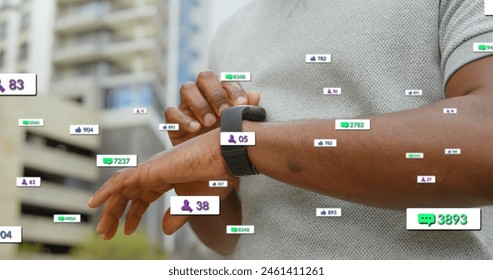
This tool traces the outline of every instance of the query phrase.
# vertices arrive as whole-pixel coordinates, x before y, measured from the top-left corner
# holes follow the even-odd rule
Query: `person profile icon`
[[[234,135],[231,134],[229,139],[228,142],[228,143],[232,143],[236,144],[236,142],[234,138]]]
[[[23,179],[21,184],[27,186],[27,184],[26,179]]]
[[[181,208],[182,211],[187,211],[192,212],[193,210],[189,205],[189,201],[185,199],[183,203],[184,204]]]

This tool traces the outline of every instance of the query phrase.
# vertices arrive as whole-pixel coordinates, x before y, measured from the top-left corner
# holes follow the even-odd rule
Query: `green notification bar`
[[[113,163],[113,158],[109,157],[104,157],[103,160],[103,164],[110,165]]]
[[[418,223],[421,224],[428,224],[428,226],[431,226],[433,224],[435,224],[436,217],[435,214],[425,213],[421,214],[418,214]]]
[[[228,225],[226,228],[226,233],[229,234],[254,234],[254,226],[252,225]]]
[[[489,42],[487,43],[474,43],[474,52],[493,52],[493,43]]]

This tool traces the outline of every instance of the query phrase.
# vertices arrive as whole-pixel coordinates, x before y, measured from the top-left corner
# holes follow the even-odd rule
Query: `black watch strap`
[[[242,120],[259,121],[265,121],[266,117],[266,113],[264,109],[258,106],[234,106],[236,107],[229,108],[223,111],[221,115],[221,132],[242,132]],[[229,170],[233,175],[237,176],[254,175],[258,174],[248,157],[247,146],[242,145],[228,146],[222,145],[221,147],[222,155],[227,165]]]

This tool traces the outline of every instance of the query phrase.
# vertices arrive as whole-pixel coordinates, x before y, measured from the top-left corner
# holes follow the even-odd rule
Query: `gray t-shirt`
[[[354,118],[417,108],[444,99],[444,86],[452,74],[462,66],[486,55],[473,52],[473,42],[493,42],[493,17],[484,16],[483,0],[399,0],[347,0],[343,1],[327,0],[256,0],[244,7],[222,25],[214,40],[211,52],[211,68],[218,73],[222,71],[252,72],[252,82],[243,84],[245,89],[261,91],[261,104],[267,111],[268,121],[279,122],[314,119]],[[255,235],[241,235],[235,254],[237,259],[491,259],[493,244],[493,216],[491,207],[482,207],[482,231],[406,231],[406,212],[365,206],[311,192],[260,175],[242,178],[239,192],[242,203],[243,225],[255,225]],[[338,218],[322,218],[314,216],[316,207],[342,208],[342,216]],[[332,62],[328,64],[305,64],[305,54],[332,54]],[[340,96],[324,96],[321,90],[325,87],[343,88]],[[404,95],[407,89],[421,89],[424,95],[411,97]],[[331,165],[330,161],[325,163],[328,169]]]

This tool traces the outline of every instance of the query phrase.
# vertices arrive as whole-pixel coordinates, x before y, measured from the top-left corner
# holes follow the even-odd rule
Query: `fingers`
[[[199,132],[201,128],[201,124],[195,119],[187,114],[183,111],[175,107],[168,107],[165,112],[165,119],[167,123],[178,123],[180,128],[178,131],[170,131],[168,132],[173,145],[180,143],[173,143],[175,139],[179,139],[187,135],[191,135],[188,137],[192,137]]]
[[[178,108],[168,108],[165,113],[165,118],[167,122],[175,122],[180,124],[180,127],[184,127],[183,131],[170,133],[171,137],[177,139],[186,134],[198,132],[202,126],[207,127],[213,127],[217,122],[220,117],[222,110],[226,109],[232,106],[243,105],[257,105],[261,96],[255,92],[245,92],[239,82],[220,82],[216,75],[210,71],[205,71],[198,75],[196,83],[189,82],[182,85],[180,89],[180,104]]]
[[[135,232],[135,231],[140,223],[141,220],[143,215],[149,207],[150,203],[139,200],[134,200],[136,201],[132,201],[131,206],[127,214],[125,222],[124,234],[129,235],[130,235]]]
[[[112,194],[117,194],[117,190],[123,189],[125,182],[126,178],[134,176],[131,170],[127,169],[123,169],[115,172],[111,178],[101,187],[96,192],[90,200],[88,206],[92,208],[96,208],[100,206],[105,202],[111,198]]]
[[[107,203],[104,209],[98,224],[97,229],[98,233],[102,234],[104,239],[108,240],[113,238],[118,228],[119,220],[123,214],[127,205],[128,201],[124,199],[120,196],[113,196]]]
[[[197,119],[203,125],[207,127],[214,125],[217,120],[215,116],[214,112],[209,103],[207,99],[207,95],[203,94],[204,92],[199,91],[199,89],[196,84],[190,82],[183,85],[180,90],[181,103],[186,104]],[[184,108],[183,104],[180,108]]]
[[[223,110],[229,107],[228,102],[228,95],[225,89],[223,88],[221,83],[213,72],[209,71],[204,71],[206,72],[201,72],[198,76],[196,83],[200,91],[205,97],[208,102],[211,106],[217,116],[220,116]]]
[[[169,207],[163,218],[162,225],[163,232],[167,235],[170,235],[174,233],[180,228],[189,220],[189,216],[174,216],[170,214],[170,209]]]
[[[246,94],[248,101],[248,105],[258,105],[260,101],[260,94],[259,92],[251,91],[249,92],[246,93]]]
[[[247,105],[248,103],[247,95],[241,86],[238,82],[222,82],[222,85],[228,96],[228,107],[232,106],[243,105]]]
[[[131,235],[137,228],[141,221],[142,217],[148,208],[151,203],[160,197],[164,193],[158,189],[151,191],[146,191],[139,199],[132,201],[130,208],[127,213],[125,223],[125,228],[124,233],[127,235]],[[164,187],[163,191],[167,190]]]
[[[160,181],[162,173],[161,168],[168,168],[167,166],[163,166],[152,161],[141,164],[135,168],[120,170],[114,173],[112,177],[96,192],[87,205],[92,208],[97,208],[114,196],[118,197],[119,195],[123,196],[128,200],[132,200],[137,198],[139,194],[140,194],[150,187],[162,183]],[[172,187],[166,185],[168,190]]]
[[[112,226],[109,230],[109,231],[103,234],[103,239],[106,240],[111,240],[115,235],[117,231],[118,227],[118,222],[117,222],[112,225]]]

